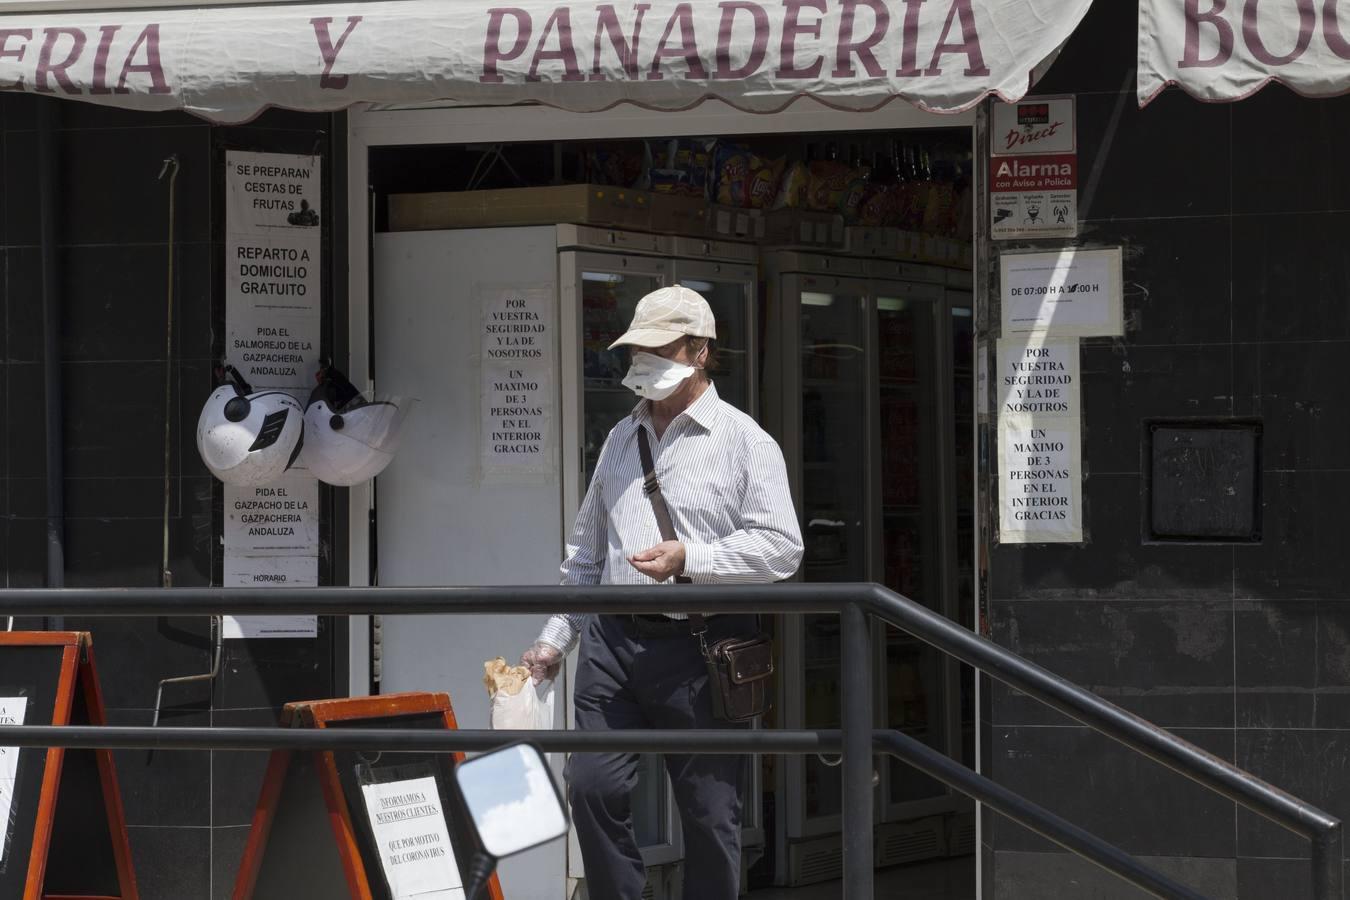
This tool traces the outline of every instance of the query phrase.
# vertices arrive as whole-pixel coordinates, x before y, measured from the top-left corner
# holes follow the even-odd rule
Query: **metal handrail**
[[[294,751],[469,752],[489,750],[518,741],[529,741],[545,752],[715,753],[722,754],[805,754],[836,753],[842,749],[842,733],[837,730],[619,730],[600,732],[558,731],[514,731],[329,728],[319,729],[178,727],[160,729],[119,726],[0,726],[0,746],[132,749],[221,749],[235,751],[287,750]],[[1159,897],[1204,900],[1201,894],[1143,866],[1127,853],[899,731],[874,729],[871,740],[875,751],[895,757],[1063,847]]]
[[[242,614],[252,615],[489,614],[712,612],[732,610],[747,613],[839,613],[842,619],[843,697],[844,816],[845,897],[871,896],[871,838],[872,803],[871,678],[865,613],[900,628],[952,656],[1310,840],[1314,900],[1342,900],[1342,826],[1338,819],[1026,660],[909,599],[876,584],[789,584],[765,585],[692,585],[675,592],[649,586],[555,586],[415,588],[373,587],[259,589],[211,588],[141,589],[0,589],[0,615],[143,616]],[[1058,819],[1076,832],[1061,844],[1157,896],[1187,898],[1197,896],[1113,847],[1105,860],[1083,852],[1085,832]],[[1004,796],[981,800],[992,807],[1010,802],[1042,827],[1057,817],[994,785]],[[0,745],[13,744],[39,726],[0,727]],[[929,759],[933,776],[962,791],[958,773]],[[886,753],[898,749],[920,759],[905,742],[883,739]],[[127,736],[151,740],[153,729],[120,729]],[[549,733],[534,732],[533,739],[542,745]],[[597,734],[597,747],[616,733]],[[48,730],[74,737],[70,727]],[[494,732],[499,744],[506,733]],[[107,739],[112,729],[99,729]]]

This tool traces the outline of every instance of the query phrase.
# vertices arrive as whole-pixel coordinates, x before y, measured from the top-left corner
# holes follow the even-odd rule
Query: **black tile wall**
[[[1123,283],[1129,339],[1132,346],[1227,344],[1232,316],[1228,278],[1232,258],[1233,220],[1225,216],[1118,221],[1098,220],[1083,223],[1082,236],[1086,241],[1122,247],[1124,262]]]
[[[1245,553],[1255,548],[1220,546],[1187,546],[1142,543],[1141,503],[1143,486],[1140,473],[1093,475],[1084,482],[1084,519],[1088,539],[1083,545],[1057,544],[1025,549],[1012,544],[995,546],[991,568],[993,596],[1001,600],[1024,599],[1168,599],[1182,601],[1213,599],[1213,585],[1220,583],[1231,585],[1234,553]],[[1083,442],[1085,455],[1089,443],[1097,440],[1088,429]],[[1143,436],[1141,425],[1134,447]]]
[[[1241,548],[1235,555],[1232,589],[1239,599],[1269,599],[1302,598],[1335,599],[1350,597],[1350,558],[1330,525],[1340,520],[1350,500],[1350,471],[1278,470],[1267,468],[1263,482],[1264,538],[1261,545]]]
[[[1278,602],[1240,601],[1235,604],[1233,638],[1235,667],[1237,726],[1244,728],[1315,728],[1319,668],[1317,603],[1296,601]]]
[[[1084,410],[1084,459],[1091,473],[1140,472],[1145,418],[1231,416],[1232,348],[1228,345],[1141,346],[1131,343],[1084,342],[1081,359],[1081,398]]]
[[[140,897],[144,900],[182,900],[211,896],[211,839],[214,829],[207,827],[177,827],[136,826],[127,828]]]
[[[223,307],[217,262],[224,245],[220,157],[225,148],[327,153],[334,122],[328,117],[272,110],[248,126],[221,129],[179,113],[149,114],[67,101],[54,104],[61,195],[57,229],[62,328],[60,350],[63,420],[65,584],[72,587],[160,585],[165,493],[164,426],[170,424],[168,499],[170,566],[175,586],[206,586],[219,562],[219,490],[195,452],[195,426],[220,348]],[[0,467],[0,587],[45,586],[47,509],[42,274],[38,193],[38,109],[50,99],[0,94]],[[268,755],[256,753],[118,751],[116,760],[142,898],[178,900],[229,896]],[[283,702],[334,695],[334,655],[326,627],[317,642],[228,643],[219,680],[166,686],[160,728],[218,724],[274,725]],[[212,661],[211,626],[207,618],[65,619],[64,628],[91,630],[110,723],[149,725],[160,679],[208,672]],[[178,158],[173,259],[169,250],[169,181],[158,177],[169,156]],[[167,366],[167,280],[170,261],[174,272],[172,364]]]
[[[1205,104],[1172,89],[1141,111],[1132,92],[1137,9],[1129,3],[1095,3],[1036,92],[1078,94],[1081,240],[1124,249],[1124,336],[1081,341],[1085,542],[1080,545],[992,545],[989,554],[990,619],[995,640],[1337,815],[1350,813],[1350,561],[1342,535],[1350,498],[1350,430],[1343,362],[1350,356],[1350,259],[1343,247],[1350,228],[1350,97],[1307,101],[1276,85],[1236,104]],[[1097,748],[1081,729],[1021,694],[993,688],[986,763],[996,780],[1033,791],[1087,829],[1119,839],[1124,849],[1187,866],[1208,895],[1245,899],[1308,896],[1307,843],[1265,820],[1141,771],[1137,757]],[[1147,543],[1143,529],[1145,425],[1150,419],[1259,419],[1263,528],[1258,544]],[[983,837],[991,849],[989,883],[999,900],[1055,896],[1136,897],[1092,878],[1075,862],[1001,820]]]
[[[997,642],[1054,672],[1076,671],[1076,682],[1124,708],[1167,728],[1232,728],[1234,720],[1233,687],[1234,630],[1232,604],[1200,601],[1182,604],[1165,601],[1103,601],[1091,604],[1048,600],[1005,604],[992,624]],[[1038,701],[999,685],[995,725],[1065,724],[1069,721]]]
[[[1086,861],[1065,853],[1023,852],[994,853],[995,862],[989,882],[991,886],[983,896],[989,898],[1024,900],[1067,897],[1086,898],[1093,900],[1146,900],[1150,895]],[[1188,886],[1205,898],[1235,898],[1240,874],[1234,861],[1167,856],[1145,857],[1140,861]],[[1290,896],[1282,893],[1261,895],[1266,899]]]
[[[1096,193],[1080,190],[1079,216],[1084,219],[1150,219],[1230,214],[1231,149],[1230,126],[1231,107],[1223,104],[1200,104],[1179,93],[1168,91],[1141,111],[1131,95],[1122,101],[1119,94],[1082,95],[1077,99],[1079,166],[1084,188],[1095,177]]]
[[[1037,93],[1071,93],[1116,92],[1133,88],[1137,56],[1133,43],[1120,40],[1120,34],[1135,35],[1138,25],[1138,9],[1131,4],[1111,3],[1093,3],[1056,60],[1037,86]]]
[[[37,214],[39,207],[37,174],[39,159],[38,136],[33,130],[11,130],[7,129],[5,135],[5,226],[5,239],[8,246],[38,245],[40,238],[40,221]]]
[[[226,645],[222,666],[222,676],[215,685],[214,707],[221,710],[267,708],[281,708],[286,702],[322,698],[330,688],[332,659],[326,640],[272,639],[253,641],[230,641]]]
[[[991,769],[995,780],[1101,837],[1136,854],[1169,856],[1230,857],[1235,856],[1235,804],[1084,727],[998,727],[1000,746]],[[993,829],[995,846],[1002,850],[1052,850],[1053,845],[1008,820],[998,820]],[[1232,731],[1219,729],[1173,729],[1174,733],[1223,758],[1232,759]]]
[[[1350,153],[1350,132],[1345,125],[1350,114],[1350,98],[1342,97],[1309,102],[1276,85],[1269,89],[1231,107],[1233,134],[1242,138],[1232,142],[1234,171],[1233,210],[1237,213],[1300,213],[1350,209],[1350,173],[1337,163]]]
[[[230,790],[213,793],[210,813],[213,825],[220,827],[246,826],[250,824],[258,801],[264,775],[268,764],[269,753],[214,751],[210,754],[212,778],[216,783],[230,786]],[[279,709],[214,710],[212,716],[214,725],[218,727],[271,727],[279,725],[281,713]]]
[[[238,872],[247,842],[250,828],[245,826],[218,826],[211,829],[212,880],[210,900],[231,900]]]
[[[199,802],[199,798],[209,796],[211,780],[211,751],[167,751],[123,750],[115,752],[115,762],[129,826],[181,827],[208,827],[213,824],[209,805]],[[211,712],[203,705],[196,708],[182,708],[174,697],[173,704],[161,714],[159,727],[205,727],[211,725]],[[110,725],[131,726],[149,726],[152,722],[152,710],[112,710],[108,717]]]
[[[40,362],[44,359],[40,250],[36,247],[9,247],[4,254],[6,309],[5,359],[7,363]]]
[[[1237,733],[1237,765],[1299,797],[1307,798],[1332,815],[1343,820],[1350,811],[1350,732],[1344,731],[1281,729],[1239,729]],[[1241,809],[1238,815],[1238,843],[1240,854],[1246,857],[1305,858],[1309,856],[1309,842],[1262,817]]]
[[[1344,253],[1344,239],[1350,228],[1350,212],[1317,212],[1273,215],[1243,215],[1232,219],[1233,301],[1233,338],[1242,342],[1289,341],[1337,341],[1350,339],[1350,308],[1336,298],[1350,295],[1350,254]]]

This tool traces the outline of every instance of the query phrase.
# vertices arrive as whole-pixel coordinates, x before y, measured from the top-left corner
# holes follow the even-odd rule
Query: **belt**
[[[686,620],[677,620],[658,614],[632,614],[619,617],[627,630],[639,636],[655,637],[691,636],[690,621]],[[705,616],[705,619],[712,619],[716,616]]]

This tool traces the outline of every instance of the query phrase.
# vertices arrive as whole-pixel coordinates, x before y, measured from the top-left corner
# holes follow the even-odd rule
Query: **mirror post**
[[[470,868],[469,880],[466,886],[466,900],[477,900],[484,894],[490,878],[495,868],[496,860],[481,850],[475,852]]]

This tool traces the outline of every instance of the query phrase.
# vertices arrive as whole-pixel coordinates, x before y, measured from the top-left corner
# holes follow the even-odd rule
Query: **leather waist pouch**
[[[771,708],[774,667],[773,640],[764,634],[751,638],[727,638],[710,645],[705,649],[715,718],[729,722],[748,722],[764,714]]]

